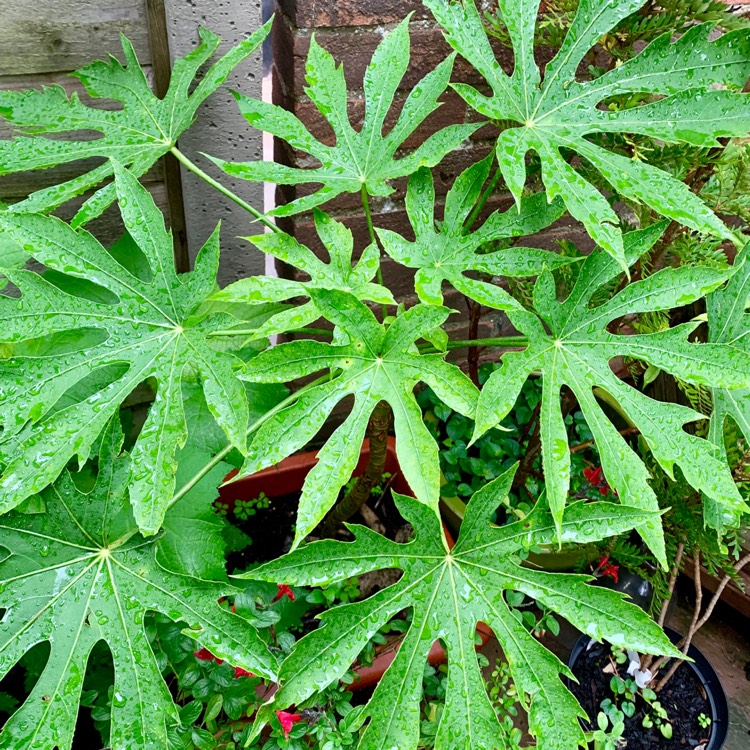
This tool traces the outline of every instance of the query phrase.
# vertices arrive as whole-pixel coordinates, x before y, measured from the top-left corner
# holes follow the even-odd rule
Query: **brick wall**
[[[395,118],[411,87],[449,54],[450,50],[428,12],[418,0],[279,0],[274,31],[274,101],[295,113],[317,137],[332,143],[333,133],[304,93],[304,70],[311,35],[343,65],[350,93],[349,112],[354,128],[359,127],[363,114],[362,83],[365,69],[384,33],[411,12],[411,64],[402,82],[391,118]],[[488,127],[480,129],[465,146],[449,155],[433,170],[438,196],[444,195],[458,173],[491,151],[494,132]],[[404,145],[413,149],[433,132],[448,124],[469,121],[475,116],[455,93],[448,91],[443,97],[443,104]],[[403,206],[406,179],[393,183],[397,191],[386,199],[371,199],[375,225],[398,230],[406,236],[412,237]],[[367,228],[361,217],[358,195],[343,195],[326,205],[326,209],[353,229],[358,248],[368,242]],[[382,267],[386,281],[398,299],[414,300],[413,274],[385,258]],[[302,216],[280,222],[284,228],[313,249],[321,249],[309,216]],[[535,239],[538,247],[554,247],[557,239],[573,236],[585,240],[585,235],[568,220],[562,222]],[[297,166],[306,166],[306,156],[277,141],[275,151],[276,161]],[[454,69],[454,80],[482,84],[481,77],[459,58]],[[277,201],[286,202],[311,191],[308,186],[279,187]],[[502,326],[501,316],[491,314],[483,318],[483,335],[495,335]],[[512,66],[512,52],[498,46],[496,53],[502,65],[508,69]],[[446,304],[464,312],[466,308],[460,295],[446,295]],[[510,196],[497,196],[492,207],[509,207],[512,203]],[[466,327],[456,319],[455,327]]]

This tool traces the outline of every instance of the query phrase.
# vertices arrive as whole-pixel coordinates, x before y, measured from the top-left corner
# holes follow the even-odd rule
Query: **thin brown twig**
[[[595,444],[596,441],[592,439],[581,443],[571,447],[569,452],[572,454],[578,453]],[[626,437],[635,434],[639,434],[640,430],[636,427],[628,427],[618,431],[621,436]]]
[[[689,630],[678,646],[686,655],[695,635],[706,623],[710,618],[721,597],[724,590],[733,578],[729,574],[725,575],[719,584],[702,616],[698,617],[702,600],[701,570],[699,561],[700,553],[696,551],[696,570],[695,574],[696,586],[696,608],[694,617]],[[682,662],[678,658],[665,676],[660,681],[655,688],[656,692],[664,688]],[[750,561],[750,552],[733,566],[734,573],[739,573]],[[662,665],[665,660],[663,656],[653,669],[654,673]]]
[[[680,644],[680,648],[683,654],[687,655],[694,635],[696,631],[702,607],[703,590],[702,586],[701,563],[701,558],[700,549],[697,549],[694,554],[694,575],[695,597],[693,616],[687,634]],[[657,692],[664,688],[680,666],[683,660],[674,659],[670,668],[664,677],[659,681],[654,689]],[[664,656],[655,666],[653,670],[655,674],[664,662]]]
[[[664,626],[669,605],[671,601],[678,576],[682,559],[684,552],[684,544],[681,542],[678,546],[674,565],[671,572],[668,589],[668,594],[663,603],[659,617],[657,621],[660,628]],[[641,663],[641,671],[645,671],[650,668],[654,661],[654,656],[645,654],[642,658]]]

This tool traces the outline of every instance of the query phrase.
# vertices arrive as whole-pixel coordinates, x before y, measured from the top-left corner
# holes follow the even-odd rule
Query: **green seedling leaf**
[[[185,633],[196,639],[196,650],[207,647],[217,658],[273,679],[277,664],[262,639],[250,624],[218,601],[237,592],[234,587],[183,575],[162,566],[162,537],[146,539],[139,534],[129,506],[127,485],[134,462],[126,454],[118,458],[123,440],[118,421],[114,420],[104,435],[96,485],[88,494],[81,491],[67,472],[52,486],[42,492],[48,512],[34,515],[12,512],[0,518],[0,545],[8,554],[0,565],[0,606],[6,612],[1,625],[0,676],[4,677],[26,652],[39,643],[48,642],[51,650],[44,671],[25,702],[8,720],[0,734],[0,748],[32,750],[71,750],[82,689],[92,648],[103,640],[112,654],[115,676],[108,747],[144,750],[167,747],[167,725],[179,723],[178,709],[162,676],[146,632],[144,618],[148,612],[158,612],[186,625]],[[193,526],[191,534],[203,533]]]
[[[271,233],[248,238],[258,249],[308,274],[310,281],[302,281],[264,276],[256,276],[239,280],[214,295],[213,299],[233,303],[237,302],[258,303],[281,302],[298,297],[309,297],[308,301],[273,316],[254,332],[255,337],[263,337],[307,326],[322,316],[314,297],[310,295],[310,290],[323,289],[347,291],[361,300],[385,304],[396,304],[391,292],[383,286],[372,282],[378,272],[380,262],[378,245],[372,244],[365,249],[356,265],[352,266],[354,243],[351,231],[341,223],[315,208],[314,217],[317,232],[329,255],[329,263],[325,263],[310,250],[286,233]]]
[[[219,256],[218,231],[211,236],[197,258],[194,272],[178,275],[174,269],[172,237],[150,195],[126,169],[116,166],[116,190],[124,223],[149,263],[150,279],[133,276],[86,231],[73,229],[58,219],[34,214],[0,214],[0,228],[37,260],[59,273],[62,281],[84,279],[98,294],[71,293],[31,271],[8,271],[9,277],[21,291],[21,298],[0,297],[0,341],[18,346],[0,372],[0,419],[4,428],[0,442],[0,460],[6,467],[0,479],[0,510],[5,512],[53,481],[75,455],[82,464],[107,422],[135,388],[149,378],[156,385],[156,396],[133,450],[134,474],[129,488],[136,521],[145,534],[157,533],[175,486],[176,450],[184,444],[186,435],[181,380],[188,367],[200,378],[209,409],[234,446],[245,452],[248,409],[244,386],[235,377],[234,368],[242,362],[231,354],[214,349],[208,336],[214,324],[226,327],[228,317],[214,316],[189,324],[190,314],[215,290]],[[73,331],[78,345],[40,356],[31,347],[27,357],[18,345]],[[75,397],[60,405],[61,397],[72,392]],[[81,329],[94,334],[81,337]]]
[[[385,196],[394,192],[388,181],[409,175],[421,166],[433,167],[480,127],[481,123],[450,125],[431,136],[416,150],[398,159],[397,152],[425,119],[440,106],[439,100],[450,80],[454,56],[449,57],[412,89],[394,126],[384,135],[385,121],[398,87],[409,65],[410,44],[407,18],[386,36],[375,52],[364,77],[365,117],[360,131],[352,127],[347,108],[348,98],[343,69],[312,36],[306,66],[307,94],[334,131],[336,143],[329,147],[316,139],[296,116],[281,107],[237,94],[240,110],[251,125],[272,134],[320,162],[320,166],[304,169],[268,162],[257,162],[238,164],[213,159],[228,174],[250,180],[292,185],[307,183],[323,184],[318,191],[275,209],[272,213],[281,216],[292,215],[320,205],[343,193],[359,193],[364,189],[372,196]]]
[[[718,145],[718,137],[746,136],[750,128],[750,108],[747,96],[730,89],[742,88],[750,74],[750,30],[741,28],[710,42],[711,24],[696,25],[672,43],[670,31],[649,44],[640,54],[593,80],[579,80],[577,73],[586,55],[602,36],[644,4],[644,0],[582,0],[561,49],[541,75],[534,58],[534,36],[539,0],[500,0],[499,7],[511,38],[515,59],[513,75],[506,74],[496,60],[474,0],[424,0],[443,28],[450,45],[483,75],[492,92],[489,96],[464,83],[453,86],[471,107],[492,121],[512,121],[520,126],[503,129],[497,141],[497,157],[507,185],[519,203],[526,178],[525,156],[533,150],[541,161],[542,178],[550,199],[560,195],[570,213],[582,222],[593,239],[625,268],[625,251],[618,217],[605,197],[560,154],[564,148],[586,159],[621,196],[646,205],[689,228],[732,240],[735,235],[685,184],[658,168],[593,144],[586,136],[595,133],[638,133],[668,142],[707,147]],[[621,108],[602,106],[610,97],[632,93],[653,96],[644,105]]]
[[[318,461],[305,480],[298,512],[295,544],[313,530],[336,500],[340,489],[355,469],[371,413],[380,400],[388,402],[393,410],[397,453],[402,471],[417,498],[437,512],[440,483],[437,445],[425,424],[413,391],[418,382],[426,382],[447,405],[466,416],[474,413],[478,390],[457,366],[444,362],[443,354],[421,355],[415,349],[415,342],[443,323],[451,312],[446,308],[418,305],[403,313],[387,328],[380,324],[369,309],[353,295],[320,289],[312,294],[322,314],[336,326],[334,342],[298,341],[282,344],[262,353],[247,365],[240,378],[254,382],[285,382],[328,369],[333,374],[332,380],[305,391],[296,402],[268,420],[255,435],[239,477],[245,476],[276,463],[308,443],[320,429],[336,404],[348,396],[354,396],[354,404],[348,417],[332,435],[318,454]]]
[[[103,158],[109,160],[74,179],[37,191],[7,210],[15,212],[49,212],[73,198],[96,188],[113,174],[111,159],[127,166],[135,176],[141,177],[176,144],[181,134],[191,126],[200,105],[223,84],[234,67],[258,49],[272,27],[270,21],[210,66],[196,85],[195,79],[199,70],[214,54],[220,43],[219,37],[206,29],[200,28],[201,44],[186,56],[175,62],[168,91],[163,98],[156,97],[146,79],[130,41],[123,36],[124,67],[115,57],[93,63],[74,73],[93,99],[109,99],[121,103],[121,108],[110,111],[84,104],[75,93],[69,97],[60,86],[46,87],[40,90],[0,91],[0,116],[24,133],[12,140],[0,142],[0,176],[33,170],[47,169],[86,158]],[[98,216],[116,200],[115,186],[111,183],[98,189],[82,206],[73,220],[73,226],[82,226]],[[100,137],[83,141],[76,138],[78,131],[95,131]],[[47,135],[68,133],[68,139],[50,139]]]
[[[394,231],[383,229],[376,230],[387,253],[402,265],[417,269],[415,287],[421,301],[429,304],[442,305],[442,285],[446,281],[463,294],[487,306],[499,309],[522,309],[520,303],[499,286],[469,277],[464,273],[474,271],[493,276],[536,276],[545,268],[553,268],[570,263],[572,259],[539,249],[516,247],[484,253],[477,252],[487,243],[499,239],[530,235],[547,227],[563,214],[563,204],[558,200],[549,205],[546,195],[542,194],[522,199],[520,212],[514,208],[504,213],[496,211],[475,231],[465,225],[488,176],[494,157],[490,156],[465,170],[457,179],[446,197],[444,221],[436,227],[434,182],[430,169],[420,169],[409,180],[406,201],[408,215],[415,234],[415,242],[410,242]]]
[[[742,387],[750,382],[750,354],[725,343],[697,344],[688,341],[698,324],[693,322],[651,334],[631,335],[609,333],[607,325],[624,315],[669,309],[691,303],[719,287],[726,280],[727,272],[701,266],[665,269],[627,286],[601,305],[592,308],[592,298],[599,289],[619,276],[619,263],[602,251],[595,251],[585,260],[575,286],[566,300],[558,302],[553,276],[547,271],[539,277],[534,290],[534,311],[508,311],[512,323],[530,340],[526,350],[504,354],[501,367],[490,376],[480,396],[476,420],[475,439],[500,422],[511,410],[525,380],[534,370],[542,372],[543,390],[540,414],[543,464],[548,501],[554,518],[561,521],[569,488],[571,461],[559,394],[564,385],[573,391],[597,445],[606,479],[624,504],[655,511],[659,508],[645,464],[613,425],[594,395],[594,388],[603,391],[638,429],[662,468],[671,476],[677,464],[688,482],[722,505],[739,511],[746,508],[720,450],[714,444],[685,431],[683,425],[704,417],[681,404],[658,402],[616,377],[609,364],[616,357],[627,356],[639,359],[691,383],[732,388]],[[661,224],[625,236],[626,260],[632,264],[655,243],[665,226]],[[663,533],[659,519],[654,517],[638,531],[659,560],[665,565]]]
[[[369,722],[360,740],[358,750],[394,748],[413,750],[418,746],[424,667],[432,644],[440,637],[448,652],[448,667],[445,704],[435,735],[435,750],[472,750],[504,746],[496,713],[488,697],[475,653],[475,634],[479,621],[489,625],[501,645],[517,689],[530,697],[529,724],[541,750],[572,750],[586,743],[578,718],[585,715],[558,675],[570,676],[568,669],[530,634],[509,608],[503,592],[517,590],[543,603],[590,636],[651,653],[678,653],[652,619],[617,593],[590,585],[588,576],[542,572],[521,566],[521,555],[532,546],[554,542],[559,526],[541,504],[525,520],[502,527],[490,525],[491,518],[510,488],[515,467],[476,493],[468,506],[457,545],[449,553],[438,517],[417,501],[397,495],[399,511],[413,525],[416,539],[404,545],[392,542],[364,527],[352,526],[355,542],[322,541],[313,543],[245,575],[249,577],[315,586],[371,571],[394,568],[404,571],[398,582],[363,601],[339,606],[320,615],[321,626],[298,642],[280,669],[280,689],[259,713],[256,732],[275,710],[299,703],[343,676],[377,629],[402,610],[411,609],[413,619],[400,648],[365,709]],[[562,536],[567,542],[592,542],[646,523],[650,514],[641,510],[602,502],[592,504],[578,502],[567,509],[562,524]]]

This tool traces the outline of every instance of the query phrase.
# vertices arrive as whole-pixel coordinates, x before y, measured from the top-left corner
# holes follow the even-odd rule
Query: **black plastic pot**
[[[722,750],[727,737],[729,725],[729,712],[726,694],[718,676],[708,660],[696,646],[692,643],[687,655],[695,661],[686,663],[694,672],[706,693],[711,709],[712,715],[711,736],[704,750]],[[569,669],[573,670],[574,665],[581,653],[585,650],[592,639],[586,635],[582,635],[575,644],[571,652],[568,663]],[[682,636],[670,628],[664,628],[665,632],[672,642],[676,644],[681,640]]]
[[[653,587],[647,580],[636,574],[625,571],[621,571],[617,583],[609,577],[603,577],[598,579],[598,585],[626,594],[632,602],[645,611],[649,610],[654,593]]]

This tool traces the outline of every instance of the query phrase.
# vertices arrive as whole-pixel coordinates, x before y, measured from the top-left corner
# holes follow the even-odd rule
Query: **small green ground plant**
[[[498,0],[484,16],[473,0],[423,0],[454,51],[409,91],[396,119],[388,117],[410,60],[409,17],[387,31],[364,74],[363,122],[351,124],[344,69],[312,38],[305,92],[334,131],[334,145],[321,144],[292,112],[237,92],[238,105],[249,126],[272,134],[318,162],[312,169],[209,158],[231,177],[314,188],[265,215],[204,171],[178,144],[203,102],[267,36],[271,22],[209,67],[219,39],[201,30],[201,45],[177,63],[165,98],[153,95],[128,41],[123,41],[124,61],[96,62],[75,74],[91,98],[120,102],[114,111],[101,110],[54,86],[40,91],[0,91],[0,113],[18,132],[0,145],[0,175],[47,169],[87,156],[100,158],[99,167],[0,209],[0,548],[0,677],[30,676],[27,694],[4,699],[0,749],[72,750],[80,705],[87,707],[107,746],[117,750],[278,748],[471,750],[520,746],[511,718],[518,702],[528,715],[529,739],[541,750],[572,750],[593,740],[608,748],[618,739],[608,718],[595,737],[582,731],[583,711],[562,680],[571,673],[534,635],[561,616],[594,638],[658,657],[682,656],[649,615],[585,575],[550,573],[524,563],[531,550],[559,545],[590,545],[633,532],[663,569],[671,560],[675,540],[665,533],[655,477],[661,471],[691,487],[705,532],[720,550],[744,521],[746,479],[726,450],[746,450],[750,434],[750,341],[746,190],[750,120],[750,29],[713,3],[588,0],[552,3],[538,19],[539,0]],[[216,278],[223,240],[216,230],[185,274],[174,270],[172,235],[140,178],[167,152],[247,211],[250,242],[305,276],[248,278],[219,290]],[[345,411],[301,489],[292,551],[229,579],[226,556],[249,542],[213,510],[216,489],[234,465],[241,479],[278,462],[313,441],[335,408]],[[359,509],[382,480],[389,432],[412,496],[395,495],[395,505],[414,533],[398,542],[359,525],[345,541],[330,532]],[[354,662],[395,629],[401,646],[369,700],[353,708],[343,688]],[[495,127],[494,151],[458,175],[444,199],[437,196],[432,170],[485,124]],[[412,151],[403,149],[452,87],[474,114],[435,132]],[[594,248],[539,249],[532,237],[565,217],[581,225]],[[323,208],[344,192],[359,196],[370,241],[357,247],[351,230]],[[455,546],[450,545],[438,513],[444,478],[468,502]],[[488,688],[475,647],[479,622],[489,625],[506,659]],[[310,213],[326,258],[279,229],[272,217]],[[378,226],[376,202],[395,196],[401,179],[411,233]],[[86,227],[105,210],[118,211],[127,233],[122,243],[105,248]],[[400,299],[384,283],[382,261],[414,270],[414,294]],[[318,625],[299,637],[285,608],[302,601],[322,607]],[[348,580],[394,568],[401,577],[363,599]],[[450,291],[464,296],[470,317],[470,339],[450,338],[458,312],[445,304]],[[441,472],[439,432],[422,409],[445,410],[450,445]],[[449,82],[458,57],[485,80],[481,87]],[[508,335],[477,340],[477,318],[488,310]],[[447,668],[425,675],[427,656],[437,639],[446,648]],[[649,385],[657,378],[678,384],[685,398],[660,398]],[[502,68],[490,37],[498,37],[513,51],[513,69]],[[235,506],[231,513],[251,524],[263,502]],[[352,483],[364,438],[370,439],[370,464]],[[61,205],[84,199],[70,223],[53,215]],[[496,362],[486,379],[477,377],[479,348]],[[469,375],[447,354],[468,348]],[[146,394],[147,410],[130,409],[133,393]],[[511,193],[515,205],[497,210],[497,194]],[[339,593],[300,597],[305,586]],[[523,607],[537,601],[543,621]]]

